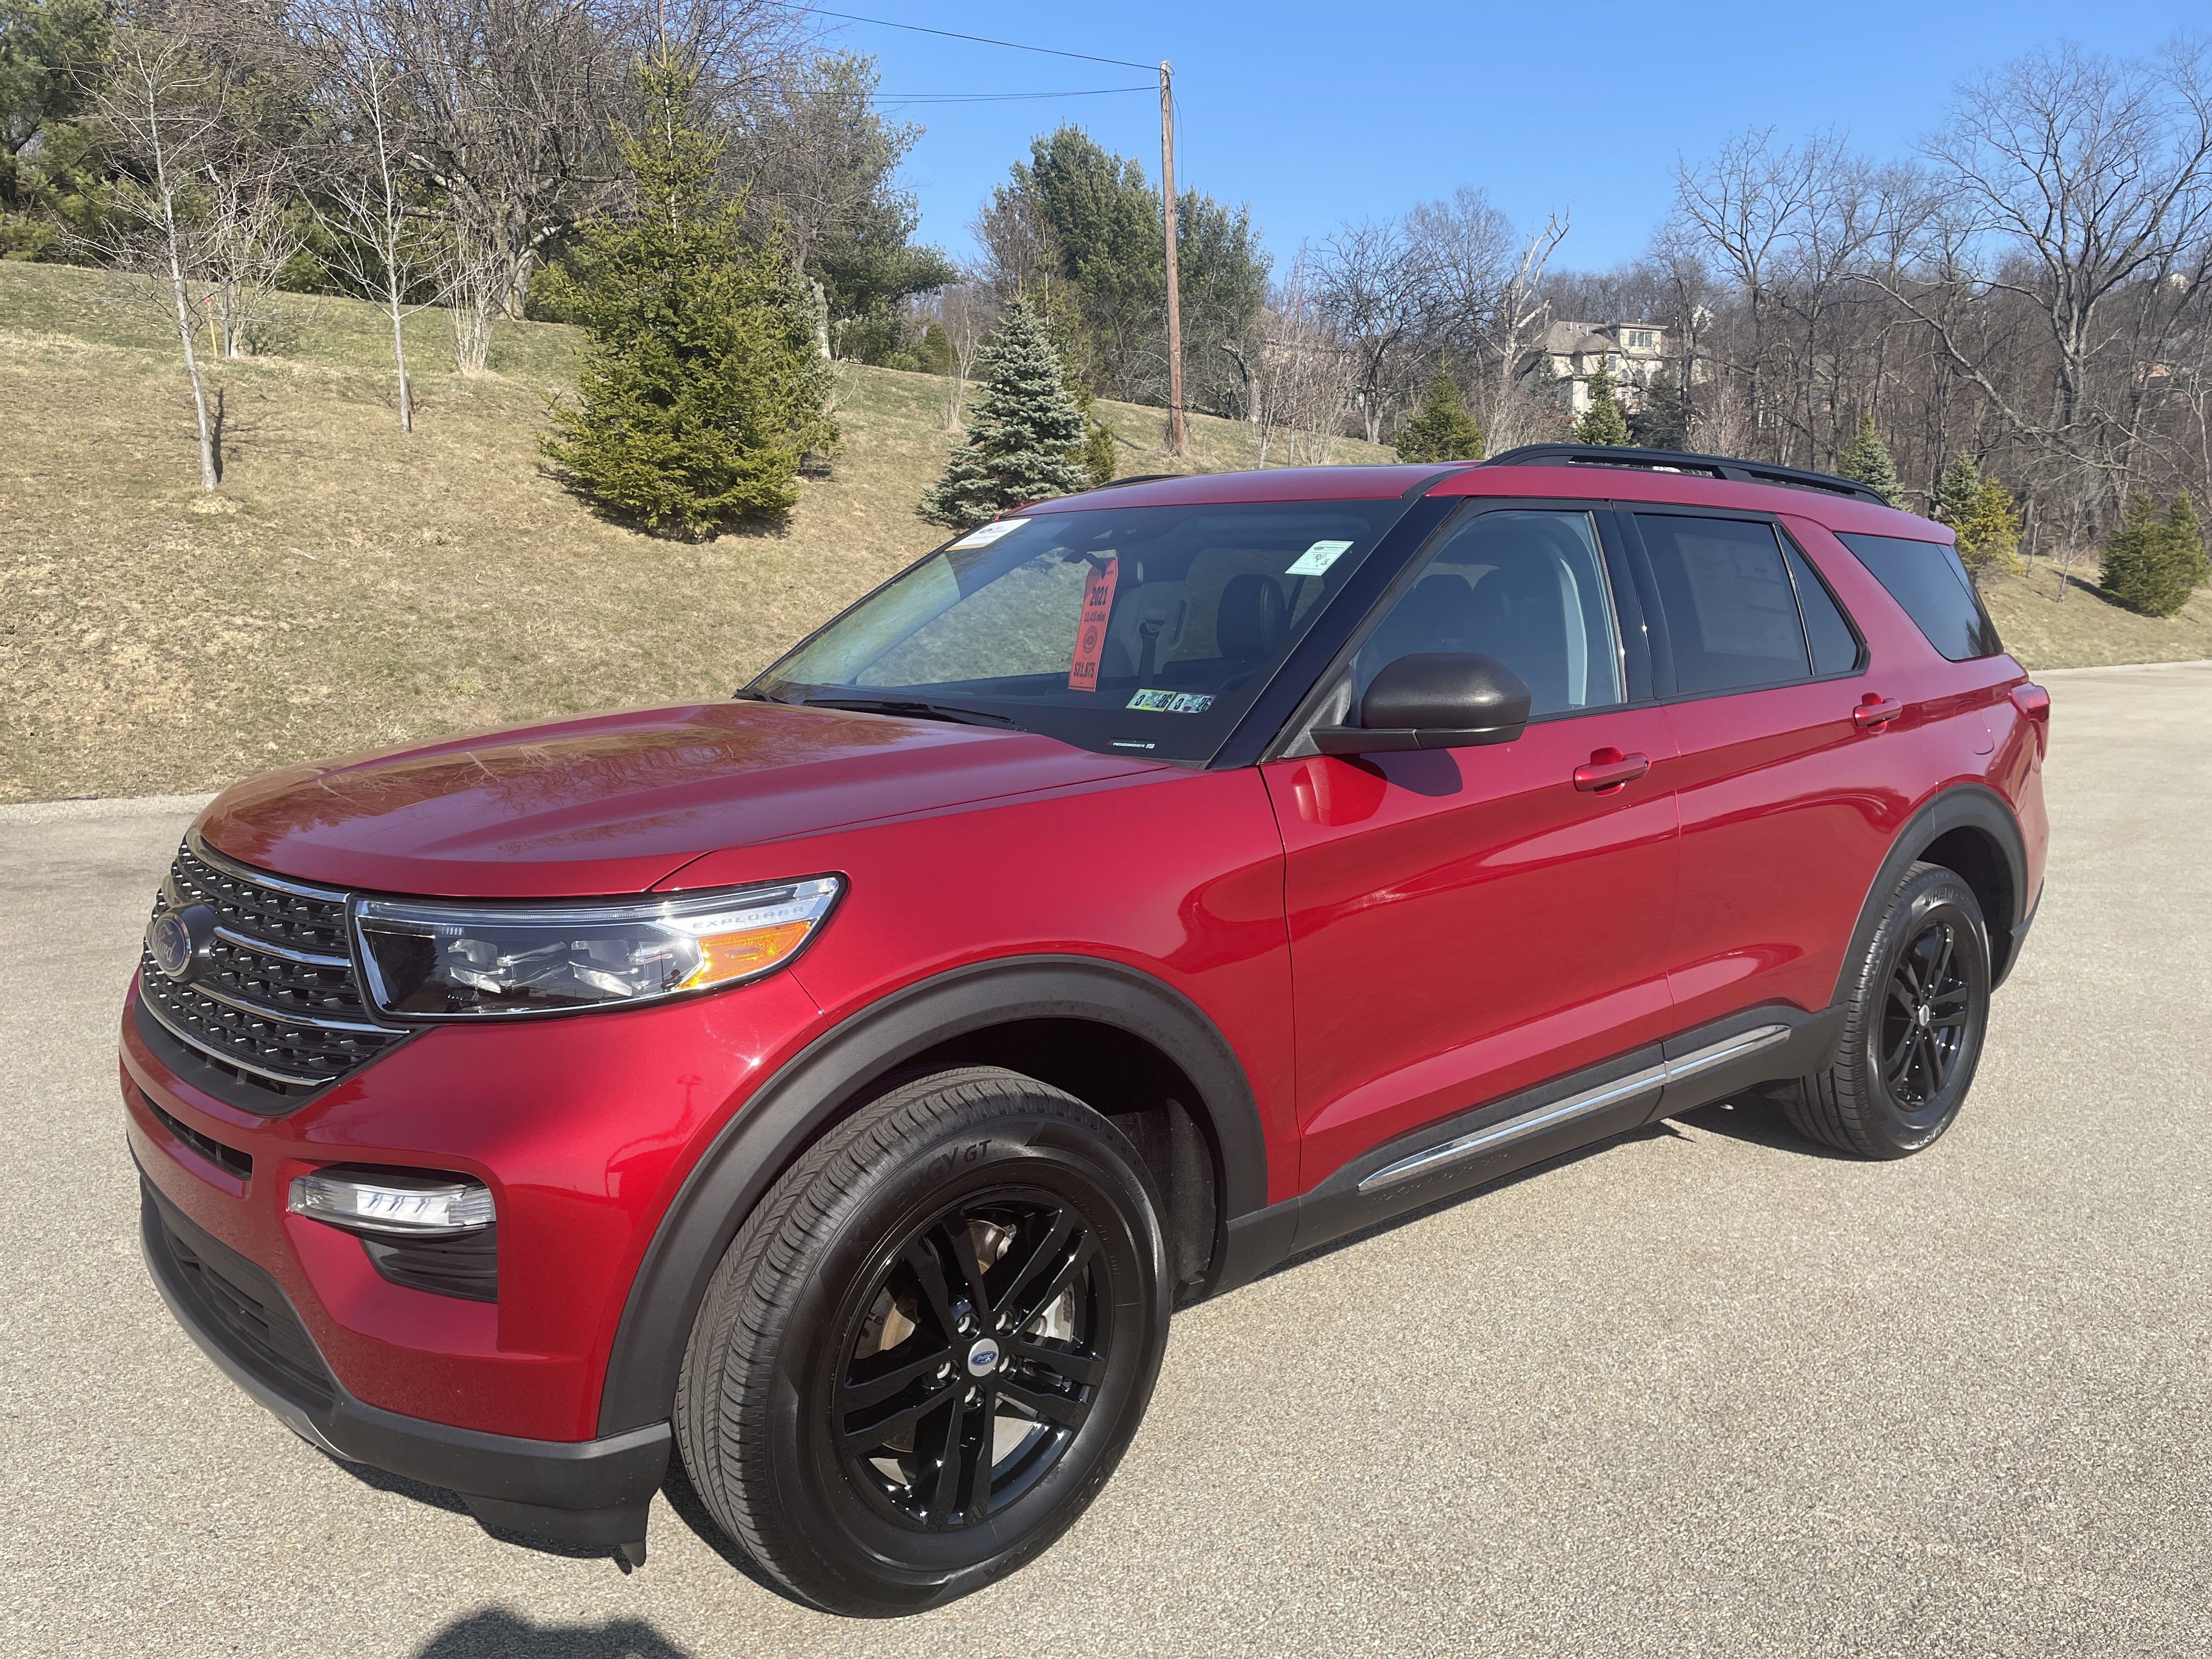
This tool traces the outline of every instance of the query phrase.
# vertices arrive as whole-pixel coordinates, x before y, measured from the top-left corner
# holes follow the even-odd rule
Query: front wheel
[[[921,1079],[875,1101],[817,1146],[778,1182],[733,1241],[701,1305],[681,1374],[674,1425],[687,1470],[715,1518],[787,1589],[831,1611],[864,1617],[915,1612],[980,1588],[1040,1553],[1084,1510],[1110,1474],[1141,1421],[1164,1351],[1169,1309],[1158,1203],[1139,1155],[1111,1123],[1070,1096],[1009,1071],[974,1067]]]
[[[1956,873],[1941,866],[1917,862],[1909,867],[1894,891],[1859,968],[1835,1059],[1825,1070],[1783,1086],[1778,1097],[1793,1126],[1809,1138],[1841,1152],[1873,1158],[1905,1158],[1933,1144],[1954,1121],[1973,1079],[1986,1030],[1991,987],[1988,929],[1975,894]]]

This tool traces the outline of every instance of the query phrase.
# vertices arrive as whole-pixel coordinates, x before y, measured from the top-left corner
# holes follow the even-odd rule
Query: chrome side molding
[[[1380,1190],[1534,1134],[1724,1065],[1788,1039],[1791,1028],[1778,1024],[1753,1029],[1497,1124],[1449,1140],[1387,1165],[1359,1181],[1357,1190],[1363,1194]]]

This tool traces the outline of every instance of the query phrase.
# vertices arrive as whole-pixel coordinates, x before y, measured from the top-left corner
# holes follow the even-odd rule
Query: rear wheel
[[[1942,866],[1916,862],[1899,882],[1861,963],[1835,1059],[1828,1067],[1778,1091],[1791,1124],[1809,1138],[1842,1152],[1877,1158],[1905,1158],[1933,1144],[1954,1121],[1973,1079],[1985,1033],[1990,992],[1990,953],[1985,921],[1972,891],[1957,874]]]
[[[1081,1513],[1115,1468],[1142,1417],[1164,1353],[1169,1307],[1158,1206],[1138,1155],[1111,1123],[1069,1096],[1011,1072],[977,1067],[921,1079],[876,1102],[816,1147],[778,1183],[735,1239],[702,1302],[683,1369],[675,1418],[679,1445],[695,1486],[718,1520],[787,1589],[832,1611],[863,1616],[915,1612],[976,1589],[1035,1557]]]

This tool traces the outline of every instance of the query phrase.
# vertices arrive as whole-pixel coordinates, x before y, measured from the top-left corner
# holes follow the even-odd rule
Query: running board
[[[1376,1192],[1473,1158],[1718,1067],[1789,1039],[1792,1028],[1777,1024],[1758,1027],[1500,1123],[1438,1145],[1383,1167],[1358,1182],[1357,1191],[1363,1194]]]

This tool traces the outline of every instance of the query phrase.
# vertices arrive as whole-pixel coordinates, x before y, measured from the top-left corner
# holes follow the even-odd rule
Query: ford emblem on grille
[[[148,930],[148,947],[156,965],[171,978],[181,981],[191,979],[213,936],[214,916],[206,905],[192,905],[180,910],[165,911],[154,918]]]

